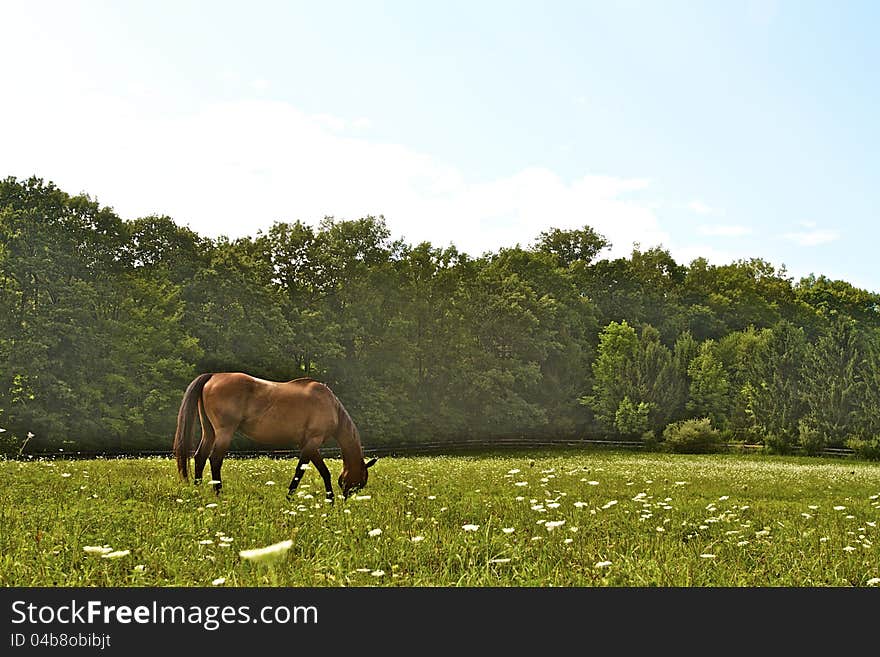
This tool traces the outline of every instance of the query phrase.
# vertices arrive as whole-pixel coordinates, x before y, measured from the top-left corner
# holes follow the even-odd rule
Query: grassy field
[[[218,499],[207,484],[200,487],[179,482],[171,459],[31,462],[0,461],[0,586],[627,586],[866,586],[880,578],[880,464],[846,460],[733,455],[700,456],[557,450],[480,456],[384,458],[371,470],[370,485],[355,498],[325,505],[321,480],[313,469],[307,472],[293,503],[284,498],[295,461],[228,458],[223,468],[224,491]],[[288,540],[294,541],[282,561],[270,566],[241,559],[239,551]],[[118,553],[109,558],[87,552],[85,546],[104,546]],[[327,459],[335,481],[341,462]]]

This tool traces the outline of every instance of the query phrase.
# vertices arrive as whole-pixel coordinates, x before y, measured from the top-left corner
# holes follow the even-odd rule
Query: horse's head
[[[343,494],[346,499],[356,491],[365,487],[368,479],[368,468],[375,464],[379,458],[375,457],[366,462],[361,459],[359,466],[352,471],[345,467],[339,477],[338,482]]]

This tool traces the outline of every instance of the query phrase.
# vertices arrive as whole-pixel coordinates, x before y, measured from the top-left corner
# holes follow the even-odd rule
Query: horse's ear
[[[379,457],[375,457],[369,460],[365,465],[366,468],[370,468],[372,466],[377,462],[378,458]]]

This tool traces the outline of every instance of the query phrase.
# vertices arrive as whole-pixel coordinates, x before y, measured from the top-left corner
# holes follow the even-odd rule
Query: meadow
[[[209,486],[180,482],[172,459],[0,461],[0,586],[582,586],[749,587],[863,586],[880,584],[880,464],[853,460],[732,454],[692,455],[558,449],[497,454],[381,458],[371,472],[369,485],[352,498],[327,505],[319,475],[310,468],[291,502],[284,496],[296,461],[265,458],[227,458],[223,470],[224,492],[216,498]],[[242,559],[238,552],[289,540],[293,542],[281,560],[269,565]],[[326,459],[335,480],[341,461]]]

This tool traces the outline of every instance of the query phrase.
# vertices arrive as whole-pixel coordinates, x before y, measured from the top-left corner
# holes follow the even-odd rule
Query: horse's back
[[[338,406],[336,397],[326,385],[314,379],[304,377],[285,382],[270,381],[239,372],[215,374],[207,383],[203,393],[207,411],[212,421],[234,426],[256,441],[279,445],[293,443],[298,444],[306,437],[314,435],[333,436],[338,426]]]

